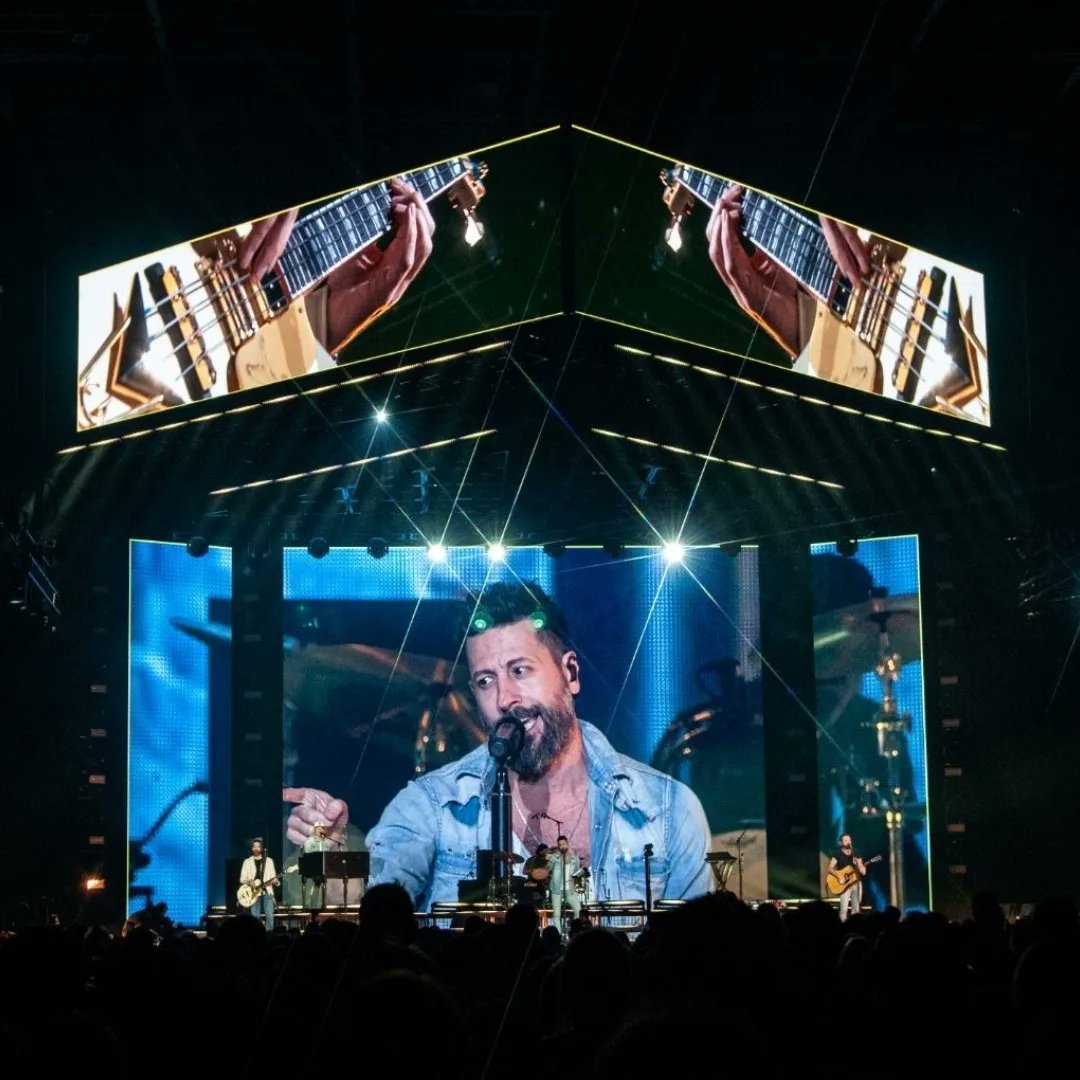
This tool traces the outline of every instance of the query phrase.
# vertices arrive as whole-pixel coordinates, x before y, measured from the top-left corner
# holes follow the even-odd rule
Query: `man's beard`
[[[522,780],[533,781],[542,777],[555,759],[570,743],[576,717],[570,702],[552,706],[515,706],[509,710],[508,714],[523,722],[537,717],[542,727],[538,740],[531,738],[527,732],[520,752],[512,764],[513,769]]]

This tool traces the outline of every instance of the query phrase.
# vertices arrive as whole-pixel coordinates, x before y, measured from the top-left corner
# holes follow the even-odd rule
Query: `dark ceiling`
[[[981,269],[987,276],[996,436],[1032,465],[1032,483],[1069,478],[1060,435],[1072,412],[1066,331],[1074,281],[1069,260],[1079,237],[1071,196],[1080,58],[1077,9],[1050,3],[893,2],[836,4],[795,18],[787,6],[768,2],[712,15],[640,4],[409,5],[331,4],[300,6],[287,16],[252,2],[147,3],[8,3],[0,16],[0,124],[12,183],[2,282],[8,400],[16,405],[4,436],[24,449],[6,457],[21,466],[7,477],[5,506],[16,500],[72,429],[71,383],[76,275],[140,251],[448,154],[568,120],[705,165]]]

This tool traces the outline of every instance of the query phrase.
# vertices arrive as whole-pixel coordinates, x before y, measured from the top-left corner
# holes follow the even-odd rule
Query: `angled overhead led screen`
[[[79,286],[77,426],[81,430],[306,375],[338,366],[551,315],[561,306],[559,224],[561,163],[556,132],[542,132],[423,166],[82,275]]]
[[[579,129],[574,147],[575,290],[582,313],[658,333],[989,426],[991,417],[987,373],[986,310],[982,274],[943,258],[746,185],[734,179]]]

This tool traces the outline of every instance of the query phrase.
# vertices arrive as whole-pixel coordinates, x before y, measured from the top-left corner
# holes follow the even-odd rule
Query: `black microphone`
[[[494,726],[489,736],[488,745],[489,753],[501,765],[505,765],[514,759],[520,752],[523,746],[525,738],[525,730],[523,722],[511,714],[505,714]],[[510,729],[502,734],[503,729]]]

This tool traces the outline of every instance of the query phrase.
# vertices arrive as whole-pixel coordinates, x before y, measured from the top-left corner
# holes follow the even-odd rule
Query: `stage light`
[[[311,539],[307,546],[307,551],[309,555],[316,559],[322,559],[330,552],[330,546],[328,542],[324,537],[316,536]]]
[[[209,543],[203,536],[194,536],[187,542],[186,549],[189,555],[197,558],[205,556],[208,552],[209,548]]]
[[[375,419],[377,423],[382,424],[388,421],[389,415],[385,408],[379,408],[375,413]]]
[[[850,537],[835,541],[835,549],[838,554],[844,557],[851,557],[858,551],[858,540]]]
[[[428,556],[431,562],[440,564],[446,562],[448,557],[448,552],[446,547],[440,542],[433,542],[428,547]]]
[[[607,541],[602,545],[603,552],[613,559],[619,559],[625,552],[625,545],[619,542],[613,541]]]
[[[102,891],[105,887],[105,879],[94,875],[89,875],[84,879],[83,886],[86,892]]]
[[[373,537],[366,548],[370,556],[376,559],[381,559],[389,552],[389,544],[384,538],[378,537]]]
[[[668,564],[676,564],[682,562],[685,554],[685,548],[679,541],[670,541],[664,544],[663,557]]]
[[[566,544],[562,542],[551,542],[543,546],[543,550],[546,555],[554,560],[560,558],[566,553]]]
[[[493,562],[504,562],[507,556],[507,548],[500,542],[497,541],[490,544],[487,552],[489,560]]]

